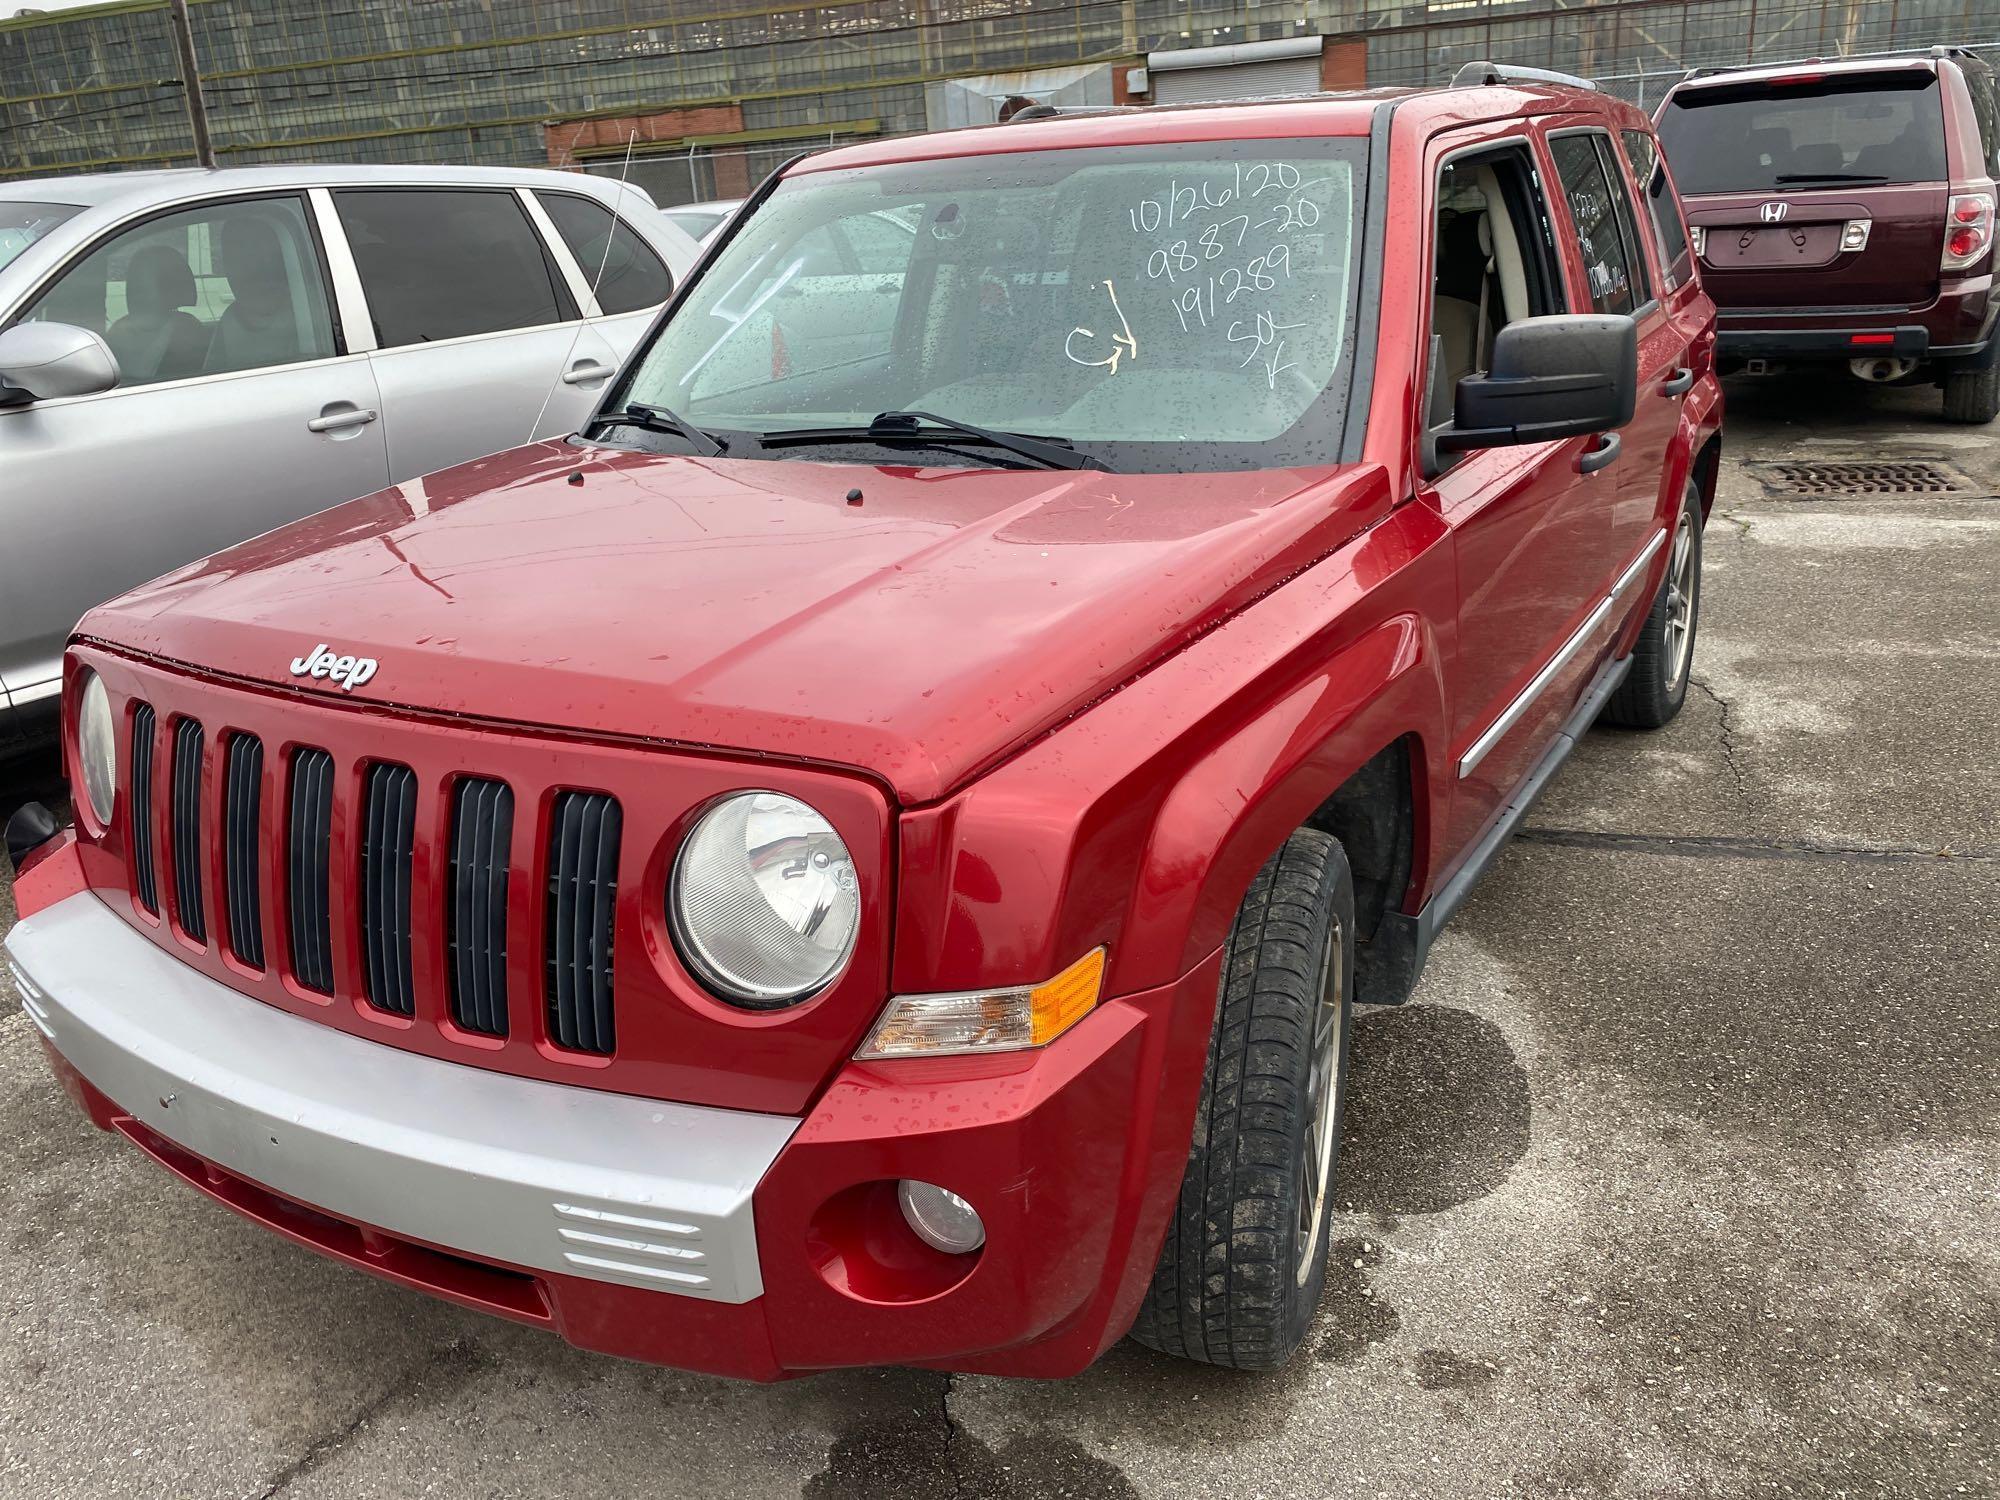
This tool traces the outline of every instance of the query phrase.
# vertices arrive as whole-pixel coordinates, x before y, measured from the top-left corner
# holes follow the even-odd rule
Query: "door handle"
[[[1617,432],[1607,432],[1599,435],[1595,445],[1581,453],[1577,460],[1578,472],[1586,474],[1597,472],[1614,462],[1620,454],[1621,438]]]
[[[614,372],[610,367],[595,361],[583,361],[566,370],[560,378],[565,383],[574,385],[607,378]]]
[[[328,433],[366,425],[377,420],[378,412],[373,409],[357,409],[327,413],[308,420],[307,425],[308,430],[315,433]]]
[[[1694,381],[1694,371],[1688,367],[1680,367],[1661,385],[1661,394],[1672,397],[1684,394],[1691,388]]]

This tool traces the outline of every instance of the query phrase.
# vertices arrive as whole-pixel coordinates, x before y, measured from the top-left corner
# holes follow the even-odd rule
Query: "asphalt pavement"
[[[0,1355],[0,1495],[72,1497],[737,1496],[997,1497],[2000,1496],[2000,499],[2000,432],[1943,425],[1934,392],[1776,379],[1733,382],[1722,494],[1709,527],[1695,694],[1663,733],[1593,732],[1441,943],[1413,1004],[1357,1019],[1334,1267],[1312,1344],[1287,1372],[1255,1377],[1170,1363],[1127,1343],[1078,1380],[1042,1384],[898,1371],[843,1373],[761,1388],[620,1363],[378,1282],[282,1242],[198,1197],[80,1118],[51,1080],[29,1026],[0,978],[0,1134],[14,1153],[0,1188],[7,1248]],[[1770,463],[1888,459],[1942,463],[1960,490],[1924,497],[1778,498]]]

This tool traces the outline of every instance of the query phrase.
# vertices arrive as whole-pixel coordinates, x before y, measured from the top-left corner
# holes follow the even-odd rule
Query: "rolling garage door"
[[[1152,101],[1162,105],[1319,92],[1321,86],[1320,59],[1322,39],[1316,36],[1216,47],[1154,52],[1147,59]]]

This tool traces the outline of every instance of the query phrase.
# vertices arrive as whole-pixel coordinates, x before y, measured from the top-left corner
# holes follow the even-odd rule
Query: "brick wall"
[[[1367,82],[1367,47],[1364,39],[1327,37],[1324,42],[1321,57],[1321,88],[1328,90],[1365,88]]]
[[[643,151],[652,143],[685,141],[688,137],[730,135],[744,130],[741,106],[730,104],[665,110],[646,114],[552,122],[543,127],[548,159],[553,167],[574,167],[579,156],[598,157],[622,152],[636,135],[635,151]],[[713,160],[716,193],[721,197],[741,197],[750,191],[747,163],[741,153],[720,153]]]

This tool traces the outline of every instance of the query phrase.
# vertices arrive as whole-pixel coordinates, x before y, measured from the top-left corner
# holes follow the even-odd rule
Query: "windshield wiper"
[[[1108,471],[1109,466],[1093,456],[1078,453],[1069,441],[994,430],[923,411],[905,410],[879,413],[866,427],[784,430],[759,435],[765,447],[810,445],[865,441],[889,444],[908,443],[929,447],[974,444],[1001,448],[1047,469]]]
[[[666,433],[679,436],[698,445],[706,445],[713,456],[726,453],[727,443],[661,405],[629,402],[622,410],[602,415],[591,424],[594,429],[612,426],[630,426],[649,431]]]
[[[1885,183],[1890,179],[1882,175],[1841,172],[1812,172],[1808,173],[1780,173],[1775,175],[1774,182],[1781,184],[1787,183],[1820,182]]]

